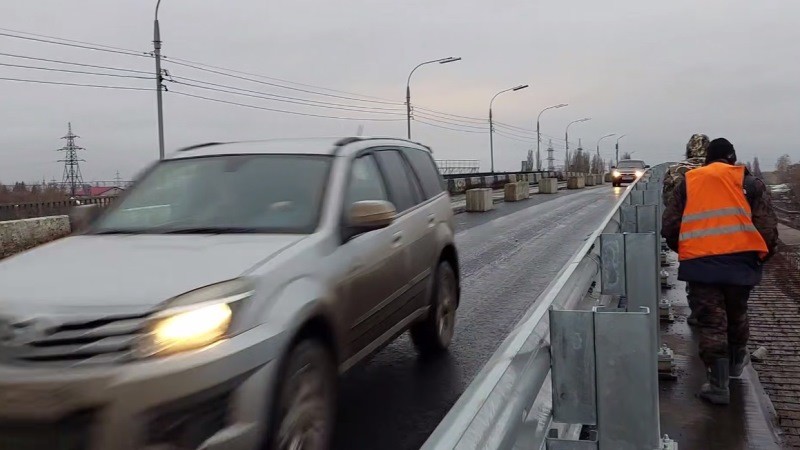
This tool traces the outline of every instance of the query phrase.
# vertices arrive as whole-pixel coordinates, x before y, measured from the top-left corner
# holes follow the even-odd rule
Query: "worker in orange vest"
[[[763,265],[776,251],[778,240],[777,221],[765,184],[750,174],[744,166],[736,165],[736,154],[733,146],[726,138],[712,140],[708,147],[704,166],[687,172],[677,183],[663,215],[662,234],[670,248],[678,253],[680,262],[678,280],[688,282],[700,331],[700,356],[707,368],[708,382],[701,387],[700,397],[714,404],[728,404],[730,400],[729,378],[740,376],[749,359],[747,348],[749,330],[747,304],[751,289],[760,283]]]

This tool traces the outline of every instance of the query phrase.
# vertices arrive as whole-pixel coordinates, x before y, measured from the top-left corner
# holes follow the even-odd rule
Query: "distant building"
[[[84,187],[81,191],[76,192],[76,196],[85,197],[115,197],[123,193],[124,189],[117,187],[112,186],[106,187],[90,186],[92,187]]]

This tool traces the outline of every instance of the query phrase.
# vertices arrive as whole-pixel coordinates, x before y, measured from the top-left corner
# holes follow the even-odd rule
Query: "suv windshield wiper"
[[[246,227],[191,227],[189,228],[168,229],[161,232],[164,234],[235,234],[258,233],[264,232],[258,228]]]

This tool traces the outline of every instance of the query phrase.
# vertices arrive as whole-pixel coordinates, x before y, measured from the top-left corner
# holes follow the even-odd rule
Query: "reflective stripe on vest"
[[[708,166],[692,170],[686,174],[686,186],[687,196],[680,233],[679,252],[679,260],[746,252],[758,252],[763,258],[767,252],[766,244],[758,231],[752,223],[750,206],[745,196],[743,187],[744,167],[720,163],[714,163]]]

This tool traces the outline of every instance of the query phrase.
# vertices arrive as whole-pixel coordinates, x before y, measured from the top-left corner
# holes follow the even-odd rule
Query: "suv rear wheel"
[[[430,355],[443,352],[449,347],[455,331],[456,313],[458,294],[457,278],[451,264],[443,260],[438,266],[436,271],[431,309],[427,318],[423,321],[412,326],[410,332],[413,343],[419,352],[423,355]]]
[[[327,450],[330,446],[334,424],[334,415],[336,391],[336,369],[331,354],[326,346],[317,339],[309,338],[300,341],[293,346],[279,375],[279,386],[276,392],[274,413],[275,419],[269,438],[270,444],[267,448],[271,450]]]

